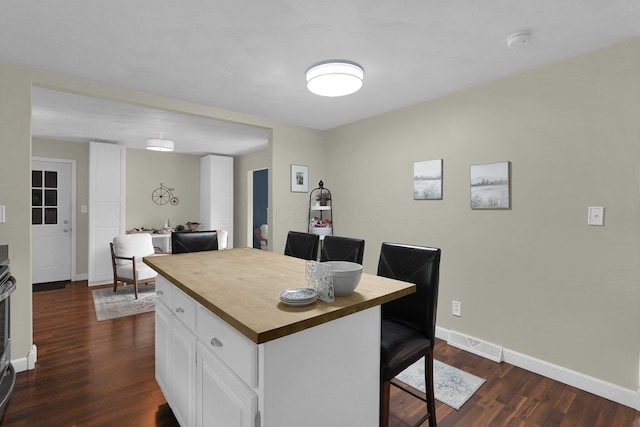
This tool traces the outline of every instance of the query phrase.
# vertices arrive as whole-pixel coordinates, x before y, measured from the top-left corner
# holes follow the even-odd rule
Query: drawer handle
[[[184,313],[184,309],[181,307],[177,307],[175,311],[178,313]]]
[[[156,291],[157,295],[164,295],[164,292],[162,290],[158,290]]]
[[[212,346],[217,347],[223,347],[223,343],[217,338],[213,337],[210,342]]]

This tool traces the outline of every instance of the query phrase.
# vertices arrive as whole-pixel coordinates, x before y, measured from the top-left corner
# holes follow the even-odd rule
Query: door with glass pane
[[[32,188],[31,193],[32,207],[31,211],[32,221],[32,283],[54,282],[71,279],[71,180],[72,168],[71,163],[60,161],[54,161],[32,160]]]

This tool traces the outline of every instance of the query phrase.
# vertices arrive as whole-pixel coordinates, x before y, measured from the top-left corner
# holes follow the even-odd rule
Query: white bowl
[[[334,296],[344,296],[348,295],[354,291],[358,285],[362,274],[362,265],[353,262],[341,261],[327,261],[323,263],[329,265],[333,276]]]

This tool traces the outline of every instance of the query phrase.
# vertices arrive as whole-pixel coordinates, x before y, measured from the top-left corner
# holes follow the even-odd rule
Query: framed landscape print
[[[470,195],[471,209],[510,209],[510,162],[507,161],[503,162],[472,165],[470,167]]]
[[[308,166],[291,164],[291,192],[308,192]]]
[[[413,190],[414,200],[442,200],[442,159],[437,160],[433,160],[414,162],[413,181]]]

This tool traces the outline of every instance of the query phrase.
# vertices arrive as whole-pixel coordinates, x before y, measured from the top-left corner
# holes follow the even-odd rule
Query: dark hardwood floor
[[[34,370],[19,373],[14,393],[2,421],[1,426],[94,426],[143,427],[158,426],[169,427],[178,425],[154,378],[154,314],[150,313],[97,322],[90,291],[85,282],[74,282],[61,289],[33,293],[34,342],[38,347],[38,361]],[[631,409],[504,363],[498,364],[460,350],[438,341],[435,354],[436,359],[488,379],[475,395],[458,411],[437,402],[438,427],[518,427],[640,427],[640,413]],[[392,387],[390,426],[406,427],[423,409],[423,403]]]

